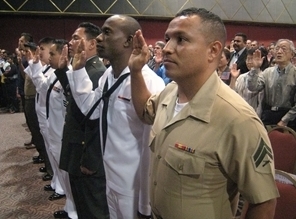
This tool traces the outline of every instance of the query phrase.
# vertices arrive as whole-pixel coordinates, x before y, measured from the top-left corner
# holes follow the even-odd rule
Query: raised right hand
[[[257,69],[261,67],[262,63],[263,63],[264,57],[261,57],[261,52],[258,48],[253,54],[253,67]]]
[[[129,68],[131,72],[141,72],[141,70],[143,67],[147,62],[150,56],[150,52],[148,47],[142,34],[141,30],[137,30],[133,38],[133,50],[128,63]]]
[[[33,62],[34,63],[38,63],[40,59],[40,48],[38,45],[34,55],[33,56],[30,50],[30,52],[32,56]]]
[[[233,63],[230,69],[231,76],[234,78],[237,78],[240,74],[240,69],[237,69],[237,64],[235,63]]]
[[[66,68],[68,64],[68,47],[69,46],[65,45],[64,44],[63,49],[59,60],[58,67],[60,69]]]
[[[73,70],[77,70],[82,68],[85,67],[86,61],[87,61],[86,57],[85,48],[85,39],[81,39],[78,45],[78,47],[77,51],[74,56],[73,59],[72,64]]]

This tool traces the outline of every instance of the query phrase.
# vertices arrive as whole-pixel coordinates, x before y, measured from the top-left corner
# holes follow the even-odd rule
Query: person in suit
[[[237,33],[235,35],[233,47],[234,47],[234,51],[231,55],[229,64],[228,65],[231,69],[232,64],[235,63],[237,64],[237,69],[241,70],[240,71],[240,74],[248,72],[248,69],[246,65],[247,50],[246,49],[247,36],[243,33]]]
[[[69,174],[71,188],[77,212],[79,218],[101,218],[99,219],[109,218],[109,214],[106,197],[105,176],[100,148],[97,150],[91,146],[97,147],[97,145],[87,144],[87,140],[85,140],[85,131],[87,131],[87,136],[93,137],[100,136],[97,132],[90,127],[85,127],[84,122],[84,116],[76,104],[71,92],[65,69],[57,69],[55,72],[65,91],[67,102],[67,111],[64,128],[60,161],[60,168],[68,172]],[[85,68],[89,77],[92,82],[93,89],[97,88],[99,79],[106,69],[104,65],[100,60],[97,54],[97,47],[96,38],[101,32],[100,28],[93,24],[88,22],[82,22],[78,27],[73,34],[69,46],[69,54],[72,58],[76,52],[81,39],[85,39],[86,44],[85,51],[87,60]],[[67,212],[63,211],[58,211],[53,215],[57,218],[63,216],[67,216]]]

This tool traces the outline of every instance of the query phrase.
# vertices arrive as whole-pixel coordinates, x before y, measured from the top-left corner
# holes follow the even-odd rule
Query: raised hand
[[[32,54],[31,52],[32,57],[31,58],[33,59],[33,63],[38,63],[40,59],[40,48],[38,45],[37,48],[35,52],[36,53],[32,55]]]
[[[26,51],[26,55],[25,56],[27,61],[32,60],[34,55],[32,51],[29,49]]]
[[[149,58],[150,54],[149,49],[142,34],[141,30],[137,30],[133,38],[133,50],[128,63],[129,68],[131,72],[140,72],[143,67],[147,62]]]
[[[233,63],[230,69],[231,76],[234,78],[237,78],[240,74],[240,69],[237,69],[237,64],[235,63]]]
[[[15,51],[17,58],[21,58],[22,56],[22,55],[19,49],[17,48],[16,47]]]
[[[86,62],[87,60],[86,61],[85,46],[85,39],[82,38],[79,43],[78,46],[77,51],[74,56],[73,58],[72,67],[73,65],[73,70],[77,70],[82,68],[85,67]]]
[[[261,57],[261,52],[258,48],[253,54],[253,67],[258,69],[259,68],[260,68],[263,62],[264,58],[265,57]]]
[[[58,66],[59,69],[63,69],[67,67],[68,63],[68,46],[66,45],[64,45],[63,48],[59,61]]]

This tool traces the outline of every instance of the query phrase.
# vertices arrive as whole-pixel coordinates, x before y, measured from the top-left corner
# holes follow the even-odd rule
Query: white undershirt
[[[174,116],[172,117],[174,117],[189,103],[187,102],[183,103],[179,103],[178,99],[179,100],[178,98],[176,101],[176,103],[174,111]]]

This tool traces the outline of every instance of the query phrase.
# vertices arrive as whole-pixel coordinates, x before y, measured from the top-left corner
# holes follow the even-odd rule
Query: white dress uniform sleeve
[[[80,109],[83,114],[86,115],[91,108],[100,97],[101,96],[101,92],[99,92],[99,88],[96,88],[93,92],[92,88],[93,88],[92,82],[89,77],[87,73],[85,68],[81,68],[81,69],[73,71],[72,69],[68,70],[66,74],[68,78],[71,90],[73,96],[77,105]],[[97,107],[90,118],[91,119],[95,119],[99,118],[99,108]]]
[[[49,85],[48,78],[44,76],[44,74],[42,72],[42,65],[40,61],[37,63],[32,63],[28,65],[31,66],[32,78],[31,78],[36,88],[36,91],[39,93],[43,92],[47,92]]]

